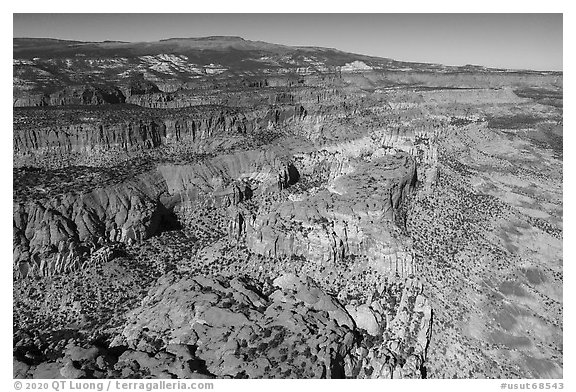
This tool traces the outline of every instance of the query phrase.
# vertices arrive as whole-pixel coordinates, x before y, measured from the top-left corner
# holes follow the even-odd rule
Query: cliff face
[[[326,178],[334,177],[323,190],[317,190],[303,200],[297,193],[289,196],[290,200],[275,204],[255,215],[246,210],[234,210],[230,225],[230,235],[238,240],[245,237],[247,246],[254,252],[269,257],[300,256],[319,263],[336,263],[351,255],[365,256],[376,269],[388,275],[407,276],[415,272],[414,260],[404,247],[402,240],[394,236],[395,227],[392,223],[396,212],[416,184],[416,167],[414,162],[406,153],[376,159],[369,163],[362,163],[346,168],[337,163],[332,167],[337,170]]]
[[[271,148],[269,150],[249,151],[234,154],[222,155],[201,163],[190,165],[158,165],[158,171],[162,174],[168,189],[168,195],[162,198],[165,205],[176,213],[182,221],[188,221],[192,211],[200,206],[204,208],[213,206],[222,207],[234,206],[255,196],[279,191],[298,181],[298,174],[288,156],[282,150]]]
[[[119,88],[111,86],[75,85],[71,85],[52,93],[47,92],[43,93],[23,91],[18,91],[13,100],[13,107],[28,107],[32,106],[36,107],[53,106],[78,105],[100,105],[117,104],[126,102],[126,98]]]
[[[407,279],[404,285],[394,286],[390,293],[379,293],[378,298],[370,303],[357,306],[348,305],[346,309],[353,317],[357,326],[371,332],[377,342],[371,346],[359,345],[347,366],[349,370],[349,377],[368,379],[392,379],[409,378],[413,379],[426,378],[426,371],[425,366],[429,342],[432,332],[432,309],[428,300],[424,294],[424,290],[422,282],[416,279]]]
[[[89,110],[85,111],[79,110],[76,120],[68,125],[58,125],[57,118],[59,111],[47,112],[33,125],[23,124],[15,130],[13,137],[15,166],[29,165],[36,166],[44,166],[43,162],[64,162],[68,165],[97,163],[99,165],[106,165],[106,160],[125,157],[131,153],[149,150],[165,145],[184,144],[193,147],[213,138],[250,132],[256,127],[254,116],[223,110],[213,110],[202,113],[162,113],[158,115],[143,113],[141,117],[139,110],[132,114],[129,108],[126,112],[112,119],[105,118],[100,111]]]
[[[147,151],[153,153],[159,146],[199,153],[210,153],[212,149],[234,144],[235,140],[240,143],[250,143],[257,146],[265,142],[275,131],[279,132],[287,127],[314,128],[325,116],[307,116],[306,110],[300,105],[286,105],[270,108],[237,110],[214,107],[177,110],[162,110],[149,113],[141,109],[136,110],[132,107],[120,105],[113,110],[113,117],[100,110],[75,108],[40,112],[36,110],[16,111],[17,123],[13,134],[14,166],[57,167],[73,165],[108,166]],[[60,115],[73,118],[58,122]]]
[[[100,153],[107,154],[116,151],[120,153],[124,152],[147,149],[158,147],[166,136],[166,125],[153,121],[140,121],[135,123],[118,124],[110,126],[87,124],[39,129],[32,128],[14,133],[14,159],[18,166],[41,159],[59,158],[63,160],[68,156],[76,154],[96,155]]]
[[[78,265],[78,260],[91,252],[99,241],[139,242],[157,233],[164,225],[188,224],[196,208],[233,207],[252,198],[285,189],[301,180],[301,175],[289,154],[279,149],[245,152],[219,156],[192,164],[162,164],[121,183],[97,187],[84,193],[72,191],[32,201],[20,200],[14,204],[14,264],[22,275],[38,272],[41,276],[70,269]],[[248,247],[257,253],[273,257],[296,255],[323,262],[335,262],[350,254],[366,256],[383,270],[407,275],[415,271],[412,261],[389,231],[373,229],[378,221],[385,225],[394,219],[395,212],[416,183],[416,165],[406,153],[392,156],[384,155],[368,163],[334,163],[327,174],[330,189],[317,192],[305,200],[299,200],[297,195],[256,216],[243,212],[240,205],[231,221],[231,231],[235,237],[246,236]],[[316,161],[320,168],[326,162],[321,159]],[[302,229],[289,231],[297,225]]]
[[[152,172],[143,174],[127,182],[107,187],[97,188],[87,193],[79,194],[73,191],[54,197],[26,202],[15,203],[13,212],[14,248],[14,266],[21,275],[26,276],[30,274],[49,275],[70,270],[78,267],[81,257],[85,258],[97,245],[109,241],[133,242],[147,238],[156,233],[165,211],[156,199],[166,189],[157,173]]]
[[[420,86],[416,96],[401,92],[381,92],[366,98],[358,92],[325,88],[315,94],[314,89],[302,88],[292,92],[256,93],[242,99],[239,92],[237,99],[242,106],[234,109],[221,106],[206,106],[178,109],[145,109],[129,105],[111,105],[107,110],[65,107],[42,111],[30,109],[15,110],[16,124],[13,136],[15,166],[60,167],[71,164],[105,166],[116,163],[141,153],[163,155],[163,147],[189,152],[206,153],[248,146],[253,148],[266,144],[282,135],[293,135],[321,145],[325,144],[328,151],[334,150],[329,141],[350,152],[355,149],[370,150],[381,148],[401,150],[410,153],[421,162],[432,162],[434,158],[435,140],[444,128],[450,125],[449,114],[453,114],[453,118],[466,118],[465,106],[474,103],[485,105],[486,117],[494,110],[495,102],[504,106],[527,103],[530,99],[520,98],[510,89],[445,89],[438,91]],[[416,114],[426,112],[434,113],[430,118],[414,121]],[[229,101],[219,95],[213,95],[219,104]],[[248,107],[252,101],[262,106]],[[67,121],[58,121],[59,116],[65,117]],[[481,115],[473,121],[483,121]],[[438,107],[445,108],[444,112],[438,111]],[[348,144],[341,142],[348,139]]]
[[[20,275],[25,276],[29,274],[49,275],[74,269],[98,246],[106,242],[139,242],[168,227],[172,227],[188,221],[187,211],[214,206],[231,206],[248,199],[253,195],[282,190],[295,181],[296,172],[290,162],[277,150],[247,152],[221,156],[191,165],[161,165],[118,184],[103,186],[94,185],[94,189],[84,193],[73,190],[65,193],[31,201],[21,200],[14,203],[14,266]]]

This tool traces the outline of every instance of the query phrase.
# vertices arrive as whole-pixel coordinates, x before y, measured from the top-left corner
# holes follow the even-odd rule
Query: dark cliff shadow
[[[296,184],[299,180],[300,179],[300,175],[296,167],[291,163],[288,166],[288,172],[289,176],[288,185],[292,185]]]
[[[159,234],[163,232],[170,231],[182,230],[183,226],[173,211],[165,206],[160,202],[158,200],[156,209],[152,215],[152,221],[153,223],[150,227],[150,231],[149,236],[154,236]]]

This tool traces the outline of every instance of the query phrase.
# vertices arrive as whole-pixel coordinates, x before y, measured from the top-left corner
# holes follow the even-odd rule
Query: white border
[[[28,12],[67,13],[75,12],[90,13],[129,13],[133,12],[150,13],[216,13],[224,11],[228,13],[292,12],[299,11],[309,13],[367,13],[384,12],[408,13],[416,11],[420,13],[491,12],[564,13],[564,69],[569,71],[564,74],[564,105],[565,111],[564,132],[564,204],[565,208],[564,225],[564,260],[565,298],[574,299],[574,269],[571,257],[574,253],[574,203],[576,203],[574,188],[574,156],[571,152],[571,147],[576,146],[573,135],[570,131],[574,129],[573,110],[573,52],[574,20],[572,10],[562,1],[542,1],[506,2],[499,0],[486,0],[479,2],[414,0],[395,5],[363,0],[336,3],[325,1],[319,2],[295,0],[280,3],[261,0],[248,2],[244,1],[221,0],[216,2],[200,2],[194,1],[151,3],[143,0],[126,2],[102,0],[91,3],[67,0],[58,2],[30,1],[12,2],[1,15],[2,37],[2,106],[4,130],[1,134],[2,182],[11,189],[1,193],[2,205],[0,218],[1,236],[1,247],[3,258],[1,290],[4,299],[1,306],[3,322],[0,327],[3,335],[0,341],[1,363],[0,390],[12,390],[12,300],[12,259],[11,226],[12,214],[9,208],[12,196],[12,114],[12,13]],[[413,390],[420,389],[448,391],[499,391],[500,380],[431,380],[417,381],[399,380],[374,382],[349,380],[338,381],[290,380],[229,382],[217,380],[217,391],[242,389],[259,390],[279,389],[358,388],[380,390],[384,388]],[[564,390],[576,390],[574,379],[573,337],[571,331],[575,330],[573,302],[564,300]],[[533,380],[539,383],[546,380]]]

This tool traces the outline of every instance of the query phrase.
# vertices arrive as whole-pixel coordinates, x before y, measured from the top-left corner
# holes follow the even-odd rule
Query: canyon
[[[396,61],[321,48],[284,46],[234,37],[209,37],[142,43],[91,43],[42,39],[14,39],[13,230],[14,378],[562,378],[563,356],[562,73],[447,66]]]

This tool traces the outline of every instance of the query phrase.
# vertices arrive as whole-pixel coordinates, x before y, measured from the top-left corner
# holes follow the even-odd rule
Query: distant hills
[[[119,41],[87,42],[46,38],[13,38],[13,72],[14,106],[37,106],[71,104],[128,103],[130,95],[146,93],[172,93],[179,90],[201,90],[233,87],[315,85],[327,77],[345,82],[341,75],[362,75],[363,81],[358,85],[373,86],[387,80],[393,83],[410,84],[429,83],[428,78],[452,73],[458,78],[466,77],[466,82],[457,81],[454,86],[475,86],[475,77],[493,73],[506,74],[514,73],[521,77],[532,75],[563,75],[559,72],[515,71],[470,65],[459,67],[409,62],[345,52],[332,48],[289,46],[226,36],[212,36],[197,38],[174,38],[153,42],[123,42]],[[159,100],[171,100],[171,96],[161,96]]]

